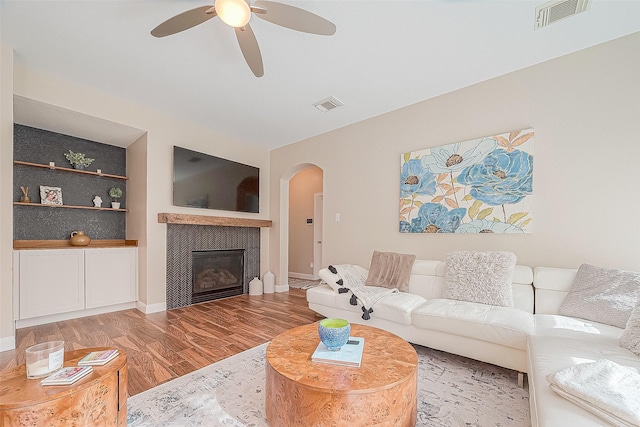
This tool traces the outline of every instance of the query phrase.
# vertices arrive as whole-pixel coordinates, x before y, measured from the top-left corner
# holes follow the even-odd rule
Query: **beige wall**
[[[148,148],[146,133],[127,148],[127,174],[130,180],[127,180],[126,205],[128,210],[127,215],[127,228],[126,235],[128,239],[138,240],[138,294],[142,296],[148,295],[148,246],[146,218],[148,217],[147,206],[148,195],[147,188],[147,176],[148,172],[147,163],[147,154]],[[140,309],[145,311],[146,307],[141,305]]]
[[[310,265],[314,259],[314,228],[312,224],[307,224],[306,219],[314,217],[314,193],[322,193],[322,170],[316,167],[311,167],[297,173],[289,182],[289,273],[313,276],[313,269]]]
[[[157,213],[166,212],[268,219],[268,199],[269,153],[265,150],[249,145],[195,124],[137,105],[103,92],[51,76],[16,64],[14,69],[14,86],[13,93],[30,99],[147,131],[146,135],[129,148],[128,173],[132,176],[127,185],[129,192],[127,202],[131,210],[128,217],[127,237],[141,239],[139,296],[143,309],[157,310],[164,306],[166,298],[166,225],[157,223]],[[205,153],[256,166],[261,169],[261,190],[260,214],[246,214],[172,206],[172,148],[174,144]],[[11,160],[4,157],[12,145],[12,137],[5,136],[5,122],[12,129],[13,118],[5,119],[3,114],[2,157],[2,185],[0,210],[2,214],[2,250],[0,254],[2,265],[2,317],[9,319],[11,315],[5,315],[5,307],[10,308],[11,269],[5,269],[6,262],[11,260],[12,228],[11,181],[5,178],[5,173],[10,179],[12,167]],[[262,231],[261,236],[265,239],[261,248],[261,264],[263,273],[267,271],[269,263],[268,257],[269,233]],[[6,92],[3,84],[2,104],[12,103],[11,88]],[[5,81],[5,72],[11,77],[12,67],[6,67],[3,60],[1,80]],[[2,320],[2,337],[7,333],[6,321]],[[142,199],[130,200],[139,195]]]
[[[13,50],[9,47],[0,43],[0,352],[15,347],[12,302],[12,251],[13,229],[13,207],[12,203],[13,189],[13,110],[12,106],[13,100]]]
[[[280,218],[280,180],[300,163],[313,163],[324,170],[324,263],[356,263],[367,267],[373,250],[412,253],[423,259],[442,259],[451,250],[509,250],[516,254],[520,263],[536,266],[555,266],[577,268],[582,262],[640,271],[640,221],[636,218],[640,207],[638,166],[640,161],[640,32],[620,39],[497,78],[288,146],[271,151],[271,216]],[[536,131],[533,213],[534,234],[522,235],[419,235],[398,233],[399,171],[401,153],[530,127]],[[279,275],[281,241],[272,238],[271,270]],[[341,222],[334,221],[334,213],[341,213]],[[339,109],[329,114],[341,114]]]

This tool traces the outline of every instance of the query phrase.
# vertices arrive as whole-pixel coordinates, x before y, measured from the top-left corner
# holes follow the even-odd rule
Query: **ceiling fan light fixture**
[[[251,17],[251,11],[249,5],[245,0],[215,0],[215,11],[222,21],[231,26],[238,28],[247,25]]]

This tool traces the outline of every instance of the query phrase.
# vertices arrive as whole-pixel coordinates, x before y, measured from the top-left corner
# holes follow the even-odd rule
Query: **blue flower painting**
[[[532,233],[533,162],[534,134],[533,128],[517,131],[406,153],[402,156],[400,183],[400,233]]]
[[[401,197],[410,197],[413,195],[432,195],[435,193],[436,181],[435,182],[436,175],[433,175],[428,169],[423,167],[420,160],[415,159],[413,160],[409,160],[402,165],[400,187],[401,193]]]

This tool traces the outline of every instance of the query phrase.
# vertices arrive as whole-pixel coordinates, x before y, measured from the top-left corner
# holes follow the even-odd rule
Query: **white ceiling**
[[[640,31],[640,0],[593,0],[589,10],[534,32],[535,7],[546,1],[506,0],[337,1],[333,0],[298,1],[282,0],[327,18],[338,26],[335,36],[328,37],[296,32],[256,18],[251,23],[263,54],[265,76],[256,79],[244,61],[232,29],[215,18],[189,30],[160,39],[150,36],[150,30],[173,15],[214,2],[206,0],[140,1],[127,0],[111,1],[0,1],[1,41],[14,48],[14,61],[192,121],[251,144],[272,149],[582,49]],[[311,103],[333,95],[346,105],[323,114]],[[33,108],[26,108],[15,117],[27,122],[33,119]],[[126,128],[125,138],[133,138],[140,130]]]

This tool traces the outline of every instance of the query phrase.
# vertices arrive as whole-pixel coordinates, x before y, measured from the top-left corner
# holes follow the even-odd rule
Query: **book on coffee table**
[[[78,363],[79,366],[94,365],[103,365],[118,356],[119,353],[117,349],[109,349],[111,350],[97,351],[91,352],[81,359]]]
[[[364,345],[364,338],[360,337],[349,337],[349,341],[337,351],[330,351],[321,341],[318,345],[311,358],[312,362],[316,362],[346,366],[356,367],[360,368]]]
[[[41,385],[68,385],[72,384],[81,378],[91,373],[94,369],[90,366],[85,366],[83,367],[66,367],[47,377],[41,381]]]

